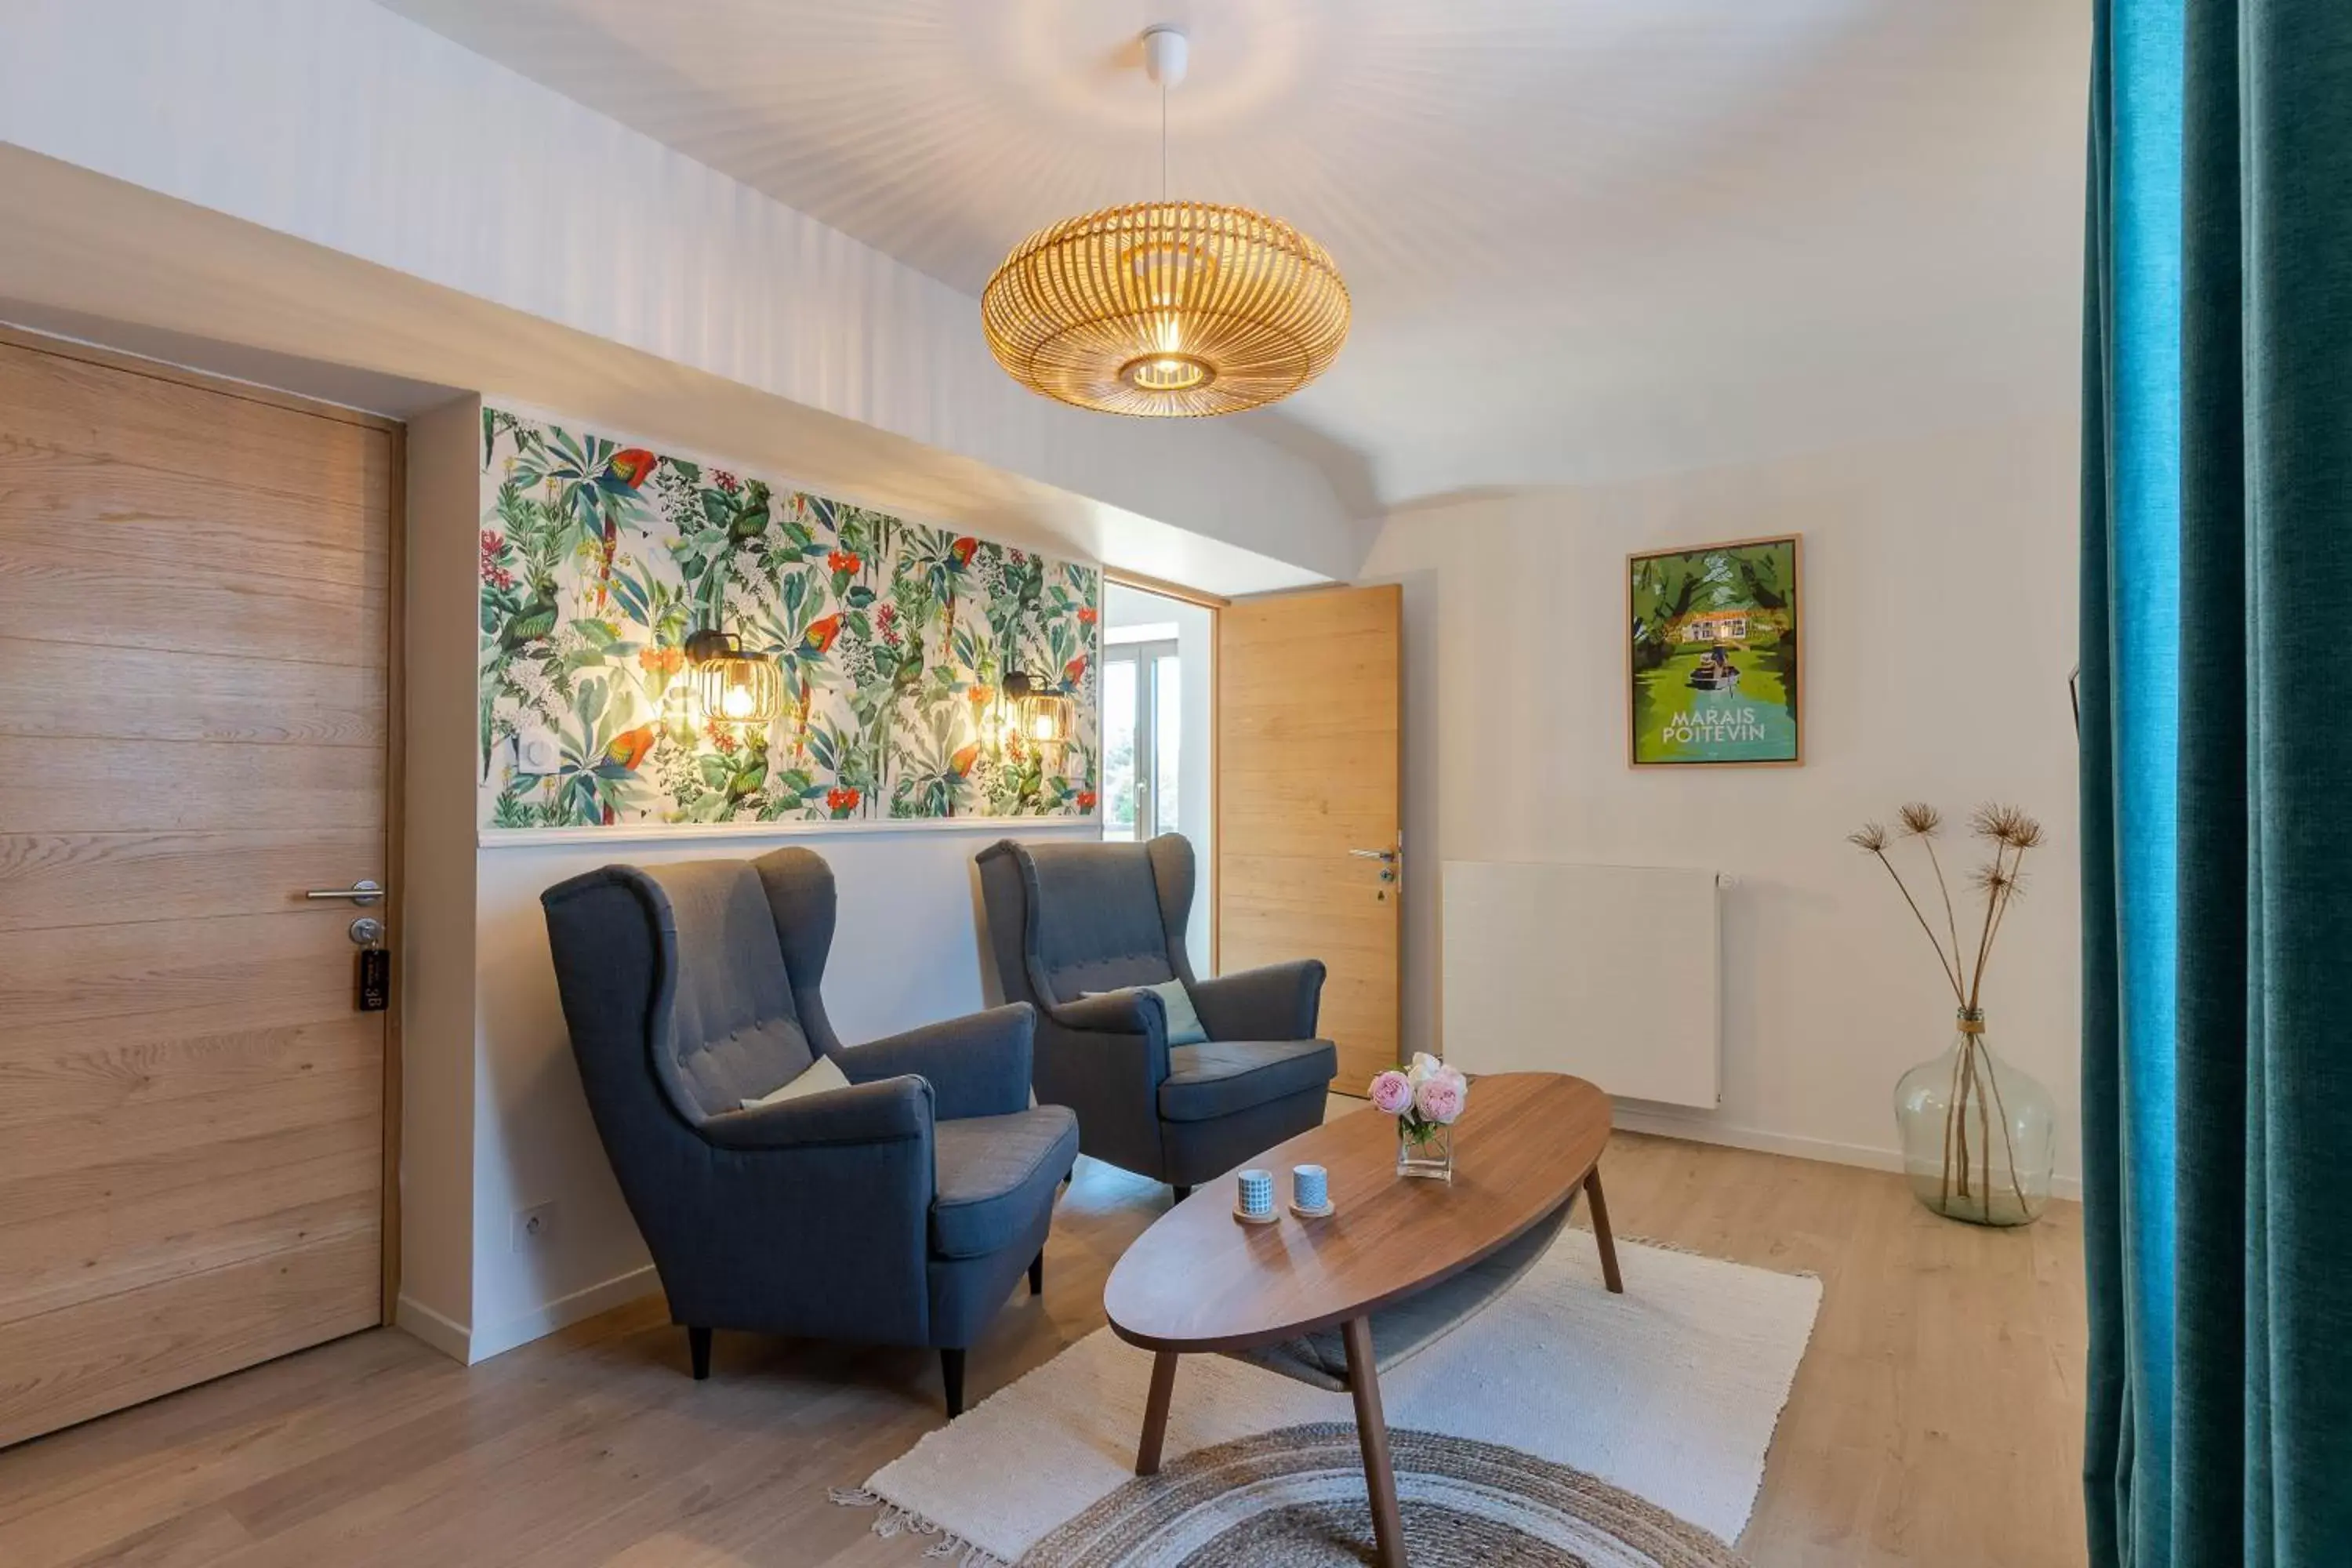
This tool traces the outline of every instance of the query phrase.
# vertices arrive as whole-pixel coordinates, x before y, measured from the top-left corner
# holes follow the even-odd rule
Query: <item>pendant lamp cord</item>
[[[1160,84],[1161,110],[1160,163],[1162,205],[1167,204],[1169,188],[1168,167],[1168,87],[1163,80]]]

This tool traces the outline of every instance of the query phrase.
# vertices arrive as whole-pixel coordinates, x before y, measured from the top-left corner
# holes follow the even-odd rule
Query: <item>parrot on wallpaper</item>
[[[822,658],[828,652],[842,630],[844,620],[843,614],[836,613],[811,623],[804,631],[800,644],[795,651],[797,657],[803,658]]]
[[[646,724],[620,733],[606,746],[605,756],[610,762],[632,772],[636,771],[653,748],[659,732],[657,724]]]
[[[730,545],[739,546],[751,542],[764,533],[769,524],[769,506],[772,491],[763,481],[752,480],[745,485],[734,515],[728,525]]]
[[[609,463],[609,472],[625,489],[634,490],[638,489],[656,466],[656,458],[653,452],[642,448],[625,448],[614,453]]]
[[[982,749],[981,743],[975,742],[958,750],[950,759],[950,770],[959,778],[966,777],[977,762]]]
[[[925,667],[922,650],[919,642],[909,640],[905,646],[892,677],[894,700],[908,695],[919,685]]]
[[[757,763],[735,774],[729,782],[727,795],[730,806],[748,799],[756,794],[765,782],[766,771],[764,763]]]
[[[512,654],[530,643],[542,640],[551,635],[556,623],[558,609],[553,579],[537,575],[530,582],[531,595],[509,619],[499,637],[499,645],[505,652]]]
[[[968,569],[979,548],[977,540],[970,536],[952,540],[943,564],[948,571],[947,588],[942,606],[945,626],[951,642],[956,618],[959,576]]]
[[[625,448],[615,452],[607,462],[604,475],[595,487],[597,490],[632,492],[639,489],[657,463],[656,455],[644,448]],[[600,547],[596,602],[600,610],[609,604],[611,577],[618,543],[618,517],[610,503],[599,500],[595,509],[601,515]]]
[[[796,659],[808,660],[823,658],[831,648],[842,630],[844,616],[836,613],[811,623],[805,629],[793,655]],[[813,682],[803,674],[799,677],[800,689],[794,722],[793,757],[797,760],[804,755],[813,695]]]

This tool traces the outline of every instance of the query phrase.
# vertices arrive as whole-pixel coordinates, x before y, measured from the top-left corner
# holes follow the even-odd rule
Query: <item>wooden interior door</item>
[[[394,542],[402,458],[399,426],[0,330],[0,1444],[13,1442],[383,1321],[387,1014],[357,1010],[353,918],[389,912],[304,895],[386,875]]]
[[[1285,594],[1234,601],[1218,614],[1216,721],[1218,963],[1223,973],[1310,956],[1328,964],[1320,1029],[1339,1046],[1337,1091],[1361,1096],[1374,1073],[1396,1063],[1399,1052],[1401,804],[1401,591],[1395,584]]]

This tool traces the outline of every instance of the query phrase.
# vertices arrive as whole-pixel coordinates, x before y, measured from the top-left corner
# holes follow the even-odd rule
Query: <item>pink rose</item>
[[[1372,1106],[1384,1114],[1398,1115],[1414,1103],[1414,1090],[1405,1073],[1392,1068],[1376,1076],[1371,1081],[1369,1091]]]
[[[1466,1081],[1458,1071],[1447,1068],[1438,1071],[1424,1080],[1413,1093],[1414,1105],[1423,1119],[1443,1125],[1450,1125],[1460,1116],[1466,1101]]]

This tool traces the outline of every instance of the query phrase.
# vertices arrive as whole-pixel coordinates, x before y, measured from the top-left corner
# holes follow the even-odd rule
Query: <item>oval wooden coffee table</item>
[[[1612,1128],[1609,1100],[1592,1083],[1563,1075],[1528,1073],[1477,1078],[1465,1119],[1454,1128],[1455,1171],[1453,1183],[1397,1177],[1395,1121],[1365,1108],[1297,1136],[1250,1163],[1276,1172],[1279,1200],[1286,1201],[1289,1166],[1318,1163],[1328,1167],[1335,1215],[1309,1221],[1283,1211],[1278,1224],[1253,1226],[1234,1219],[1232,1181],[1211,1182],[1155,1222],[1118,1261],[1105,1289],[1110,1326],[1123,1340],[1156,1352],[1135,1471],[1157,1473],[1180,1354],[1244,1352],[1301,1340],[1339,1325],[1344,1344],[1346,1381],[1354,1400],[1381,1564],[1403,1568],[1405,1557],[1373,1347],[1373,1315],[1447,1283],[1559,1215],[1580,1189],[1587,1196],[1608,1289],[1622,1291],[1597,1167]],[[1487,1295],[1461,1304],[1465,1316],[1485,1304]]]

